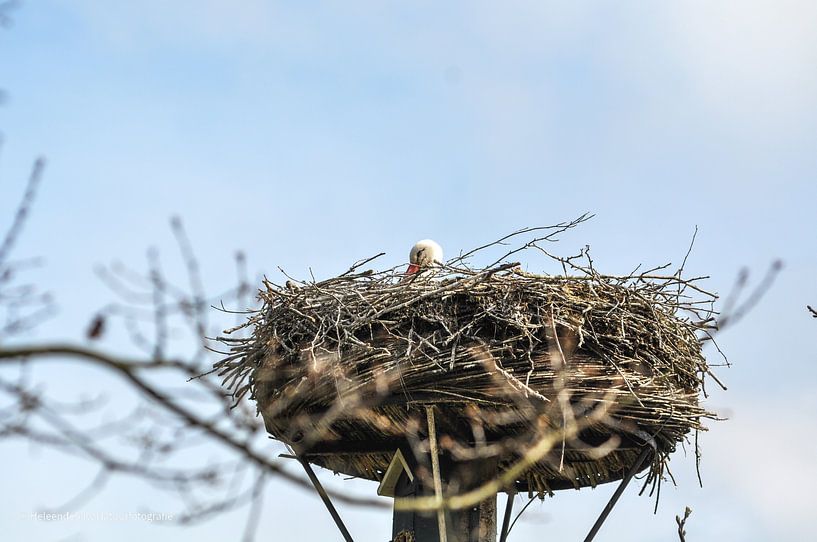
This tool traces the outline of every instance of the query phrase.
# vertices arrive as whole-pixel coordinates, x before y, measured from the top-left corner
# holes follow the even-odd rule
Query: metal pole
[[[630,481],[639,470],[653,448],[649,446],[645,446],[635,463],[632,466],[623,479],[591,529],[584,542],[591,542],[598,532]]]
[[[510,522],[511,515],[513,506],[513,502],[516,492],[512,490],[508,490],[506,505],[505,507],[499,542],[506,542],[508,534]]]
[[[345,542],[354,542],[350,534],[331,501],[328,495],[308,462],[304,459],[297,455],[282,455],[282,457],[294,458],[302,465],[310,481],[320,497],[333,519],[336,525],[341,532]]]

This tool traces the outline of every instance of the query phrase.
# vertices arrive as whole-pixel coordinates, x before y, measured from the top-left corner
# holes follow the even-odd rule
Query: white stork
[[[433,240],[425,239],[417,242],[412,248],[409,257],[409,265],[405,275],[409,276],[417,273],[427,268],[437,266],[443,264],[443,252],[441,246]]]

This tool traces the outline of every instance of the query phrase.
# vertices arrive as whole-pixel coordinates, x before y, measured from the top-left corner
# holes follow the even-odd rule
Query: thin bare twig
[[[45,160],[42,158],[38,158],[33,165],[23,197],[17,209],[11,224],[0,245],[0,272],[1,272],[13,246],[18,239],[29,214],[40,183],[45,165]]]
[[[676,514],[677,531],[679,538],[680,542],[686,542],[686,535],[685,526],[688,519],[692,512],[691,508],[687,507],[685,509],[683,518]]]

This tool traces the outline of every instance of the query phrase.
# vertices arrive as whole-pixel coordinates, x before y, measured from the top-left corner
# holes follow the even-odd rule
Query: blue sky
[[[4,142],[0,164],[0,218],[7,222],[35,156],[48,159],[43,189],[16,255],[48,257],[36,279],[56,295],[61,311],[31,339],[80,337],[90,314],[111,297],[93,275],[93,266],[116,259],[138,265],[151,244],[171,252],[168,217],[181,215],[201,256],[208,284],[224,284],[236,248],[247,251],[252,272],[274,274],[278,265],[297,275],[331,276],[358,259],[385,250],[384,266],[402,263],[413,241],[432,236],[451,255],[523,226],[550,224],[590,211],[598,216],[563,240],[562,253],[590,243],[598,269],[624,273],[638,264],[680,263],[696,225],[700,232],[687,269],[711,276],[709,287],[726,293],[743,266],[757,279],[777,257],[786,264],[779,280],[753,313],[720,339],[735,367],[720,372],[731,389],[713,395],[708,404],[732,416],[704,437],[704,489],[694,483],[694,459],[679,452],[673,462],[679,488],[665,487],[658,515],[652,516],[652,501],[629,490],[602,533],[607,540],[666,540],[673,537],[674,515],[690,505],[689,539],[805,539],[812,531],[809,487],[817,483],[815,426],[817,373],[813,339],[817,326],[804,309],[817,302],[815,235],[817,190],[817,8],[811,1],[754,2],[392,2],[151,1],[46,0],[22,3],[11,28],[0,33],[0,85],[9,95],[0,112]],[[231,539],[241,513],[186,531],[140,523],[51,525],[19,520],[15,514],[58,502],[94,471],[44,450],[0,446],[4,477],[20,489],[0,495],[0,506],[13,539]],[[519,540],[549,534],[571,539],[582,536],[613,487],[562,494],[532,507],[517,528]],[[334,530],[316,498],[281,483],[270,486],[262,529],[310,540],[332,539]],[[141,484],[121,480],[87,508],[132,511],[157,497]],[[389,535],[388,513],[344,509],[357,541],[381,541]],[[87,386],[106,385],[105,375],[82,375]],[[373,494],[373,485],[351,483],[359,494]],[[533,272],[542,261],[525,261]],[[295,520],[296,509],[311,521]]]

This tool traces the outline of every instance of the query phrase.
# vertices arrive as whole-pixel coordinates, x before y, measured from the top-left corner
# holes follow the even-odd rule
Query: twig
[[[19,235],[30,211],[39,185],[41,180],[45,164],[44,158],[38,158],[33,165],[23,197],[17,208],[15,215],[9,228],[0,245],[0,270],[2,270],[8,256]]]
[[[684,513],[684,517],[682,518],[678,515],[676,515],[677,531],[679,538],[680,542],[686,542],[686,537],[685,525],[687,520],[692,513],[692,509],[686,506]]]

